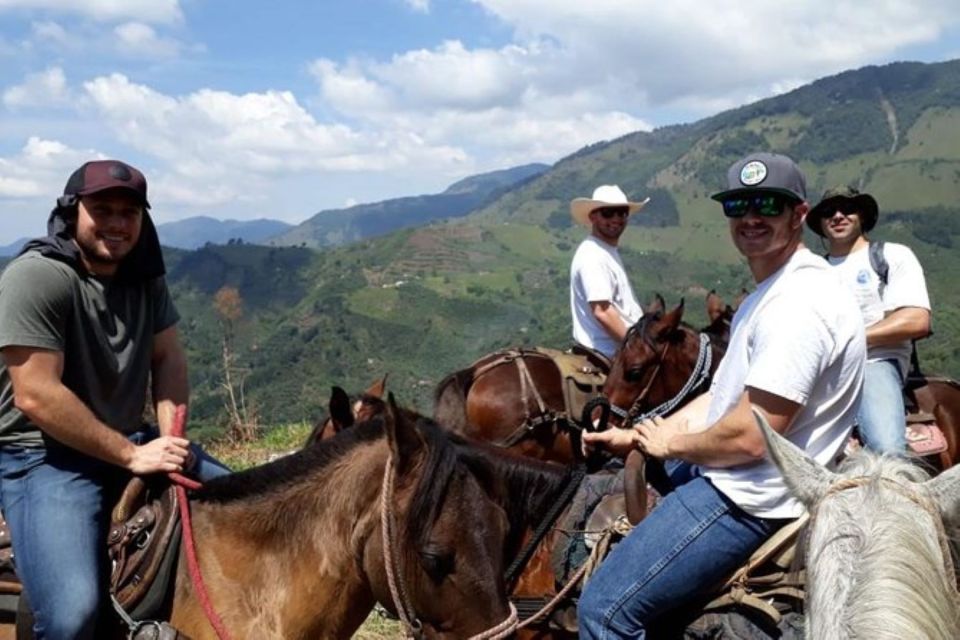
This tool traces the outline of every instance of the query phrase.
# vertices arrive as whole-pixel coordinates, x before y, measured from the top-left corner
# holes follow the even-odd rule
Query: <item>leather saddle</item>
[[[178,561],[181,527],[176,491],[165,477],[143,478],[135,475],[129,482],[112,512],[107,544],[111,565],[110,591],[126,612],[135,620],[154,618],[166,602]],[[11,601],[2,609],[16,613],[16,598],[21,593],[22,587],[15,573],[15,557],[12,550],[10,533],[5,521],[0,513],[0,602]]]

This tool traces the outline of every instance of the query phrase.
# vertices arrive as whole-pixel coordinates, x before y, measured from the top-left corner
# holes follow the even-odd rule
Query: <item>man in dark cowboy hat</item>
[[[662,501],[616,546],[587,583],[578,605],[579,633],[583,639],[646,638],[651,623],[701,596],[741,566],[772,533],[804,512],[804,506],[793,497],[777,468],[765,457],[766,447],[751,410],[762,411],[774,428],[823,464],[830,464],[843,447],[854,426],[865,361],[864,331],[854,303],[825,262],[802,245],[803,222],[808,210],[804,175],[790,157],[754,152],[729,167],[726,189],[713,196],[721,205],[735,247],[745,257],[757,287],[741,304],[732,323],[729,345],[711,383],[710,390],[668,418],[642,422],[631,428],[584,434],[584,442],[623,456],[635,447],[664,462],[670,481]]]
[[[629,328],[642,317],[643,311],[636,299],[618,252],[618,241],[626,228],[629,216],[641,210],[648,200],[632,203],[617,185],[603,185],[595,189],[591,198],[579,197],[571,201],[571,215],[577,223],[591,227],[591,233],[579,246],[571,263],[570,282],[570,300],[573,325],[573,338],[575,342],[612,358]]]
[[[913,252],[902,244],[871,242],[867,235],[878,221],[878,204],[872,196],[849,186],[828,189],[806,220],[810,228],[828,242],[829,250],[828,261],[838,272],[858,303],[866,329],[868,352],[862,403],[858,416],[860,434],[865,445],[878,452],[902,455],[906,449],[902,387],[908,368],[912,340],[929,336],[931,319],[930,304],[922,268]]]
[[[188,403],[187,362],[177,334],[178,315],[165,284],[162,252],[148,211],[147,182],[139,170],[116,160],[98,160],[84,164],[71,175],[48,220],[48,236],[30,241],[0,276],[0,502],[12,535],[17,571],[33,609],[35,638],[72,640],[98,638],[97,617],[106,600],[109,571],[106,544],[110,510],[129,474],[181,471],[189,466],[203,480],[227,472],[183,438],[171,436],[176,407]],[[149,379],[160,433],[141,422]]]

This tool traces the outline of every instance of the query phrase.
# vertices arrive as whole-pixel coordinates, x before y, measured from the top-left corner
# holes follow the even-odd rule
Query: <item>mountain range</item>
[[[493,350],[512,345],[569,345],[568,262],[587,229],[571,225],[568,202],[602,184],[618,184],[634,199],[651,196],[650,204],[633,219],[619,246],[637,296],[643,301],[660,292],[671,306],[685,298],[684,319],[697,327],[707,321],[702,299],[713,288],[729,300],[754,282],[729,239],[727,222],[709,195],[723,186],[726,166],[750,151],[769,150],[792,155],[805,172],[812,204],[828,186],[852,182],[876,197],[882,213],[872,238],[903,242],[913,248],[924,267],[934,309],[934,336],[918,345],[925,370],[960,378],[960,290],[954,284],[960,261],[960,60],[935,64],[900,63],[845,72],[697,122],[631,134],[584,148],[551,166],[494,189],[468,210],[410,198],[404,219],[417,226],[392,227],[387,205],[340,210],[341,227],[327,226],[326,212],[274,239],[275,247],[238,243],[166,251],[169,281],[182,317],[181,330],[189,354],[193,395],[191,415],[203,434],[216,434],[223,417],[222,350],[224,320],[213,307],[214,295],[225,287],[235,288],[241,299],[240,314],[231,322],[230,337],[245,397],[264,423],[315,419],[324,413],[332,384],[355,393],[386,373],[399,401],[430,411],[433,386],[448,373]],[[818,239],[811,235],[807,245],[822,253]]]

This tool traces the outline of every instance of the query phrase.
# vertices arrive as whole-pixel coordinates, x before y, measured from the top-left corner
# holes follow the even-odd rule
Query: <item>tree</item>
[[[227,439],[236,442],[249,442],[255,439],[259,426],[255,410],[247,405],[244,394],[244,381],[250,370],[237,366],[234,344],[236,326],[243,316],[243,302],[239,292],[235,287],[223,286],[214,295],[213,307],[218,317],[222,333],[222,365],[223,380],[221,384],[226,394],[225,407],[228,413]]]

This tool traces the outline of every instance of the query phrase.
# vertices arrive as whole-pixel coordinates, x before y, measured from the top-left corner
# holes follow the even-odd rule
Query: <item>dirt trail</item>
[[[897,149],[899,140],[897,118],[895,110],[892,104],[881,94],[880,97],[880,104],[886,116],[887,122],[890,128],[892,139],[892,143],[888,153],[890,155],[894,155]]]

